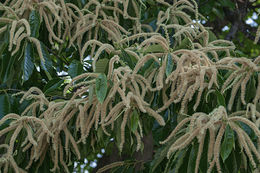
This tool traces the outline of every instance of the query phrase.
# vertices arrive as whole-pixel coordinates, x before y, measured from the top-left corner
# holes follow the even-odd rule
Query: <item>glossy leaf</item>
[[[107,79],[105,74],[101,74],[97,77],[99,78],[96,78],[96,94],[99,102],[102,103],[103,103],[103,102],[105,99],[107,91]]]
[[[79,62],[81,61],[75,60],[73,60],[69,66],[68,69],[68,74],[73,78],[83,73],[84,72],[83,65]]]
[[[31,37],[36,37],[36,39],[39,35],[40,23],[41,25],[40,21],[40,17],[37,11],[33,10],[33,12],[32,10],[29,17],[29,21],[31,32]]]
[[[45,94],[49,94],[53,92],[58,90],[61,85],[63,84],[64,80],[59,78],[56,78],[51,80],[45,85],[43,90]]]
[[[41,49],[43,56],[44,60],[45,61],[41,60],[41,66],[43,69],[44,70],[48,72],[49,73],[51,73],[53,69],[52,64],[51,58],[46,46],[41,42]]]
[[[33,57],[33,52],[32,45],[31,43],[27,43],[26,47],[25,48],[24,58],[23,63],[23,81],[27,81],[30,77],[32,74],[34,68]]]
[[[224,140],[221,145],[221,154],[220,152],[223,161],[225,162],[225,161],[229,156],[233,149],[234,143],[235,142],[234,139],[234,133],[230,126],[228,124],[226,127],[224,138]]]
[[[167,78],[171,73],[173,69],[173,62],[172,57],[170,53],[169,52],[167,58],[166,73]]]
[[[8,114],[10,111],[10,102],[9,98],[7,94],[1,94],[0,97],[0,119],[2,119],[4,115]]]
[[[139,119],[139,115],[137,111],[135,110],[137,109],[135,109],[132,114],[130,120],[131,127],[131,131],[134,132],[137,130],[138,126]]]

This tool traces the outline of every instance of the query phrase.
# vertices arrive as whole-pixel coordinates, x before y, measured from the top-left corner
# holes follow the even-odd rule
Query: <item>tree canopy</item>
[[[1,0],[0,9],[0,172],[81,172],[85,170],[92,172],[196,172],[259,172],[260,152],[260,40],[259,0],[111,0]],[[95,162],[97,167],[90,166]]]

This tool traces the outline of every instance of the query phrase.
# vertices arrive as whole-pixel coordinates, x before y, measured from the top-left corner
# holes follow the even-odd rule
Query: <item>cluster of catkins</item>
[[[198,107],[203,93],[218,89],[225,94],[230,88],[231,92],[227,108],[221,106],[217,108],[210,114],[196,113],[182,120],[162,144],[177,138],[168,150],[168,157],[192,143],[197,137],[199,146],[195,169],[197,173],[207,129],[210,135],[208,151],[209,173],[216,164],[218,172],[221,172],[219,157],[220,145],[225,129],[229,126],[237,135],[240,147],[246,154],[253,166],[257,166],[252,153],[256,156],[257,161],[260,161],[260,154],[257,148],[244,130],[238,126],[236,122],[242,122],[248,125],[255,133],[259,141],[260,133],[259,129],[260,121],[260,115],[255,108],[260,99],[260,56],[253,61],[249,59],[232,57],[231,53],[235,48],[232,42],[221,40],[209,41],[209,30],[199,23],[198,19],[203,17],[198,12],[198,8],[195,0],[174,0],[173,6],[162,0],[155,1],[166,10],[158,12],[155,28],[149,25],[141,23],[141,11],[145,6],[142,1],[126,0],[90,0],[81,8],[71,3],[67,3],[63,0],[6,0],[2,5],[0,2],[0,11],[4,13],[0,18],[0,34],[9,32],[9,45],[8,49],[14,56],[21,47],[22,41],[31,42],[35,45],[39,58],[44,61],[41,44],[37,38],[37,34],[30,26],[29,16],[33,12],[39,16],[40,22],[44,22],[45,26],[49,33],[48,41],[55,49],[55,44],[63,44],[67,43],[69,47],[73,47],[78,51],[82,62],[87,54],[92,58],[93,73],[84,73],[74,78],[64,89],[64,96],[74,88],[78,88],[72,97],[67,100],[50,101],[39,88],[32,87],[28,92],[20,92],[15,95],[22,95],[21,102],[30,99],[31,103],[21,115],[9,114],[0,120],[0,125],[10,120],[10,125],[0,131],[0,137],[8,133],[13,132],[6,144],[1,144],[0,148],[4,148],[6,152],[1,154],[0,167],[4,173],[8,172],[9,166],[17,172],[26,172],[35,162],[39,168],[43,162],[47,151],[51,155],[54,166],[51,171],[56,172],[61,165],[67,173],[69,172],[68,165],[72,153],[80,159],[81,155],[78,147],[78,143],[86,143],[87,138],[100,127],[106,135],[111,135],[114,129],[114,124],[121,115],[122,119],[119,150],[122,151],[125,140],[125,128],[134,111],[143,116],[151,116],[157,121],[159,125],[164,126],[165,122],[161,115],[171,104],[181,104],[179,113],[187,113],[187,108],[191,101],[195,101],[193,108],[195,112]],[[108,90],[105,98],[101,101],[96,94],[90,91],[97,86],[97,80],[100,75],[97,71],[96,63],[101,59],[104,52],[109,56],[108,71],[105,76]],[[27,135],[22,144],[23,152],[28,153],[30,159],[26,168],[19,168],[14,159],[15,147],[15,141],[23,129]],[[246,103],[245,96],[248,82],[253,75],[258,75],[256,95],[252,103]],[[234,100],[239,92],[241,102],[249,107],[250,111],[239,111],[228,116],[227,112],[232,110]],[[139,119],[138,127],[134,133],[136,140],[136,150],[140,150],[143,133],[142,126],[143,122]],[[156,110],[150,105],[157,92],[161,92],[163,104]],[[225,79],[223,86],[219,86],[218,79],[219,71],[228,70],[230,75]],[[134,61],[132,68],[121,59],[122,52]],[[124,28],[120,22],[121,18],[132,23],[132,28]],[[107,42],[102,42],[100,36],[101,32],[107,34]],[[72,133],[71,124],[73,119],[75,131],[80,133],[79,137]],[[185,40],[190,47],[184,49],[178,48]],[[225,52],[226,57],[222,58],[218,57],[220,52]],[[191,12],[195,17],[195,21],[190,17]],[[148,68],[144,68],[148,63],[152,65]],[[182,135],[176,135],[182,129]],[[160,51],[153,51],[155,47]],[[61,139],[65,136],[65,142]],[[129,10],[134,12],[129,14]]]

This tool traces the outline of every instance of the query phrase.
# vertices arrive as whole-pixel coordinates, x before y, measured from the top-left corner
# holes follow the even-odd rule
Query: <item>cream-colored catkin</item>
[[[45,62],[45,61],[42,51],[41,45],[39,40],[35,38],[31,37],[29,37],[29,41],[30,39],[35,45],[37,49],[38,54],[41,60],[41,61]]]
[[[114,162],[101,168],[97,171],[97,173],[101,173],[106,171],[110,169],[115,167],[122,166],[125,164],[124,161],[120,161],[118,162]]]
[[[208,158],[208,162],[209,164],[213,156],[214,147],[215,143],[215,137],[216,135],[215,130],[213,124],[209,129],[209,135],[210,139],[209,137],[208,150],[208,154],[207,152]]]
[[[16,139],[23,127],[23,125],[21,124],[19,124],[13,133],[12,137],[11,138],[9,143],[9,147],[7,153],[8,155],[12,155],[14,150],[14,147]]]
[[[235,124],[231,124],[231,128],[235,130],[238,135],[240,145],[245,149],[245,152],[249,158],[249,160],[254,168],[256,168],[256,164],[254,160],[253,156],[250,150],[246,141],[245,140],[243,133]]]
[[[191,118],[186,118],[179,123],[178,124],[168,137],[163,141],[158,142],[161,144],[165,144],[166,143],[173,138],[180,129],[187,123],[191,121]]]
[[[196,160],[195,173],[198,173],[199,169],[200,161],[203,150],[204,142],[206,134],[204,131],[204,133],[200,135],[203,135],[199,137],[201,137],[199,141],[199,147],[197,156]]]
[[[11,26],[9,40],[9,46],[8,50],[11,51],[12,50],[13,40],[15,33],[14,35],[17,24],[17,21],[15,21],[17,20],[13,21]]]
[[[180,138],[177,140],[175,142],[169,149],[167,154],[167,158],[169,158],[170,154],[177,150],[180,150],[184,148],[191,143],[192,140],[199,134],[200,130],[198,127],[197,129],[196,129],[192,132],[188,132],[189,136],[183,141],[180,143],[179,141],[183,138]],[[176,142],[179,145],[175,145]]]
[[[130,111],[131,113],[131,109],[129,109],[125,110],[125,111],[121,125],[121,136],[120,140],[119,151],[122,152],[123,146],[125,142],[125,128],[127,121],[127,120],[129,116]]]
[[[248,82],[252,74],[251,72],[247,72],[247,73],[242,82],[241,83],[241,101],[245,106],[246,104],[245,98],[246,88],[247,82]]]
[[[243,80],[243,77],[241,77],[239,81],[234,85],[232,89],[231,94],[228,105],[228,110],[231,110],[234,102],[235,97],[240,86]]]
[[[255,124],[255,123],[252,122],[246,118],[242,117],[235,116],[233,117],[228,118],[229,121],[235,121],[233,122],[238,121],[245,123],[246,124],[254,131],[258,138],[260,138],[260,132],[258,128]]]
[[[145,107],[145,109],[150,116],[154,117],[161,126],[164,126],[165,124],[165,122],[162,116],[149,107]]]
[[[221,171],[222,173],[220,164],[219,159],[220,150],[221,142],[222,138],[224,134],[226,125],[223,123],[220,128],[217,136],[216,139],[214,147],[214,153],[213,162],[214,160],[217,168],[218,173],[221,173]]]

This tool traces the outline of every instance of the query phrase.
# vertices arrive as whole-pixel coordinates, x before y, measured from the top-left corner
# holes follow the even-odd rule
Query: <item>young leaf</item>
[[[27,43],[25,50],[23,64],[23,81],[27,81],[30,77],[32,73],[34,68],[33,57],[33,52],[32,45],[31,43]]]
[[[135,110],[137,109],[135,109],[132,114],[131,119],[130,117],[131,127],[131,131],[134,132],[136,131],[138,127],[139,117],[138,112]]]
[[[104,100],[106,96],[107,90],[107,79],[105,74],[101,74],[97,77],[99,78],[96,78],[96,94],[99,102],[102,103],[103,103]]]
[[[224,140],[222,144],[221,145],[221,153],[220,153],[224,163],[226,159],[227,159],[231,152],[233,148],[235,140],[234,142],[234,133],[230,126],[228,124],[225,131],[225,133]]]
[[[168,77],[171,73],[173,69],[173,64],[172,57],[170,53],[168,53],[167,59],[166,72],[166,76]]]

